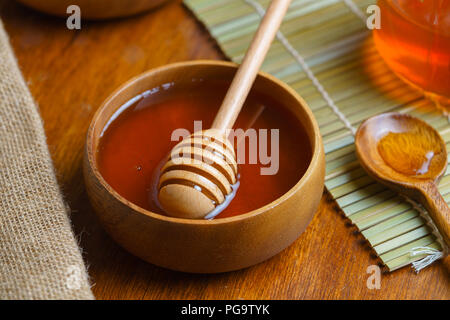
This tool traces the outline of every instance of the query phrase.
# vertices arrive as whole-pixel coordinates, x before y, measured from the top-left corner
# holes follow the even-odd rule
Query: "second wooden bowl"
[[[194,220],[168,217],[145,210],[126,200],[110,187],[100,174],[96,161],[96,152],[103,128],[115,111],[131,99],[144,91],[172,81],[187,81],[194,78],[232,80],[237,68],[234,63],[215,61],[192,61],[169,65],[144,73],[125,84],[108,98],[96,113],[88,130],[84,162],[84,175],[88,194],[92,204],[103,226],[116,242],[135,255],[153,264],[174,270],[198,273],[213,273],[229,271],[247,267],[266,260],[290,245],[305,229],[311,220],[318,206],[324,186],[325,163],[323,146],[318,126],[310,110],[303,99],[296,94],[291,88],[272,76],[264,73],[259,74],[253,86],[259,91],[270,93],[297,118],[307,132],[312,150],[312,159],[306,172],[296,185],[281,197],[266,206],[239,216],[213,220]]]
[[[135,14],[151,9],[167,1],[168,0],[17,0],[20,2],[39,11],[54,15],[67,17],[67,8],[71,5],[79,5],[81,12],[81,17],[88,19],[104,19],[129,16]]]

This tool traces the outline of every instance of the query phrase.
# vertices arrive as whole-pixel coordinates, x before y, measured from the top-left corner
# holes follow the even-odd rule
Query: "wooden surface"
[[[261,264],[241,271],[214,275],[193,275],[168,271],[148,264],[134,257],[115,244],[101,228],[87,200],[81,170],[83,144],[90,119],[98,106],[120,84],[145,70],[172,62],[198,58],[225,59],[207,33],[177,0],[153,12],[132,18],[105,22],[83,22],[81,31],[70,31],[65,28],[65,20],[46,16],[32,11],[12,1],[0,0],[0,14],[9,34],[21,68],[40,109],[59,181],[72,211],[72,220],[87,262],[95,296],[99,299],[356,299],[416,299],[421,298],[450,299],[450,259],[439,261],[417,275],[408,267],[382,276],[380,290],[367,288],[367,267],[378,262],[365,242],[336,210],[335,202],[325,195],[315,217],[303,235],[292,245],[280,254]]]

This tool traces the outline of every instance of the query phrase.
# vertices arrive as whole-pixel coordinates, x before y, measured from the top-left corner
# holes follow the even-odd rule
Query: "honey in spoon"
[[[445,243],[450,247],[450,210],[444,198],[440,193],[437,184],[446,171],[448,159],[445,142],[436,130],[425,122],[410,115],[398,113],[387,113],[374,116],[364,121],[357,130],[355,137],[356,153],[362,166],[373,178],[400,193],[421,203],[427,210],[434,223],[442,236]]]
[[[400,173],[410,176],[419,176],[426,175],[430,170],[435,158],[440,156],[443,151],[439,142],[433,131],[427,130],[422,127],[418,126],[405,132],[390,132],[379,140],[377,147],[379,153],[383,159],[391,168]]]

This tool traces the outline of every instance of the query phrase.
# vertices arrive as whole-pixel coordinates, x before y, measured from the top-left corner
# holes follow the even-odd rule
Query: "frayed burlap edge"
[[[20,72],[3,26],[0,20],[0,299],[93,299],[85,266],[78,246],[71,228],[70,220],[57,184],[40,117],[29,91]]]

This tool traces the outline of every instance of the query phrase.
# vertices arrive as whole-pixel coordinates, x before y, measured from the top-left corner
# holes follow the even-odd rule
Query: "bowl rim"
[[[299,188],[303,187],[316,168],[320,165],[322,149],[322,139],[317,122],[311,110],[305,100],[293,89],[288,85],[274,76],[262,71],[258,73],[257,77],[261,77],[274,83],[296,99],[302,106],[303,110],[311,124],[313,129],[313,139],[309,139],[314,146],[310,162],[306,171],[297,183],[281,196],[273,201],[257,209],[241,214],[229,217],[209,220],[203,219],[192,219],[172,217],[153,212],[143,208],[133,203],[122,196],[109,185],[100,173],[95,158],[95,150],[93,150],[94,133],[94,129],[101,115],[110,103],[121,93],[126,90],[136,82],[145,78],[149,77],[153,74],[163,72],[170,69],[188,66],[216,66],[228,68],[237,68],[239,65],[233,62],[218,60],[209,60],[199,59],[172,63],[153,68],[138,75],[127,81],[114,90],[103,102],[97,110],[92,118],[87,132],[85,148],[88,164],[95,178],[105,190],[121,203],[136,212],[152,218],[166,222],[182,224],[197,225],[215,225],[232,223],[248,219],[262,214],[270,209],[275,207],[289,199]]]

